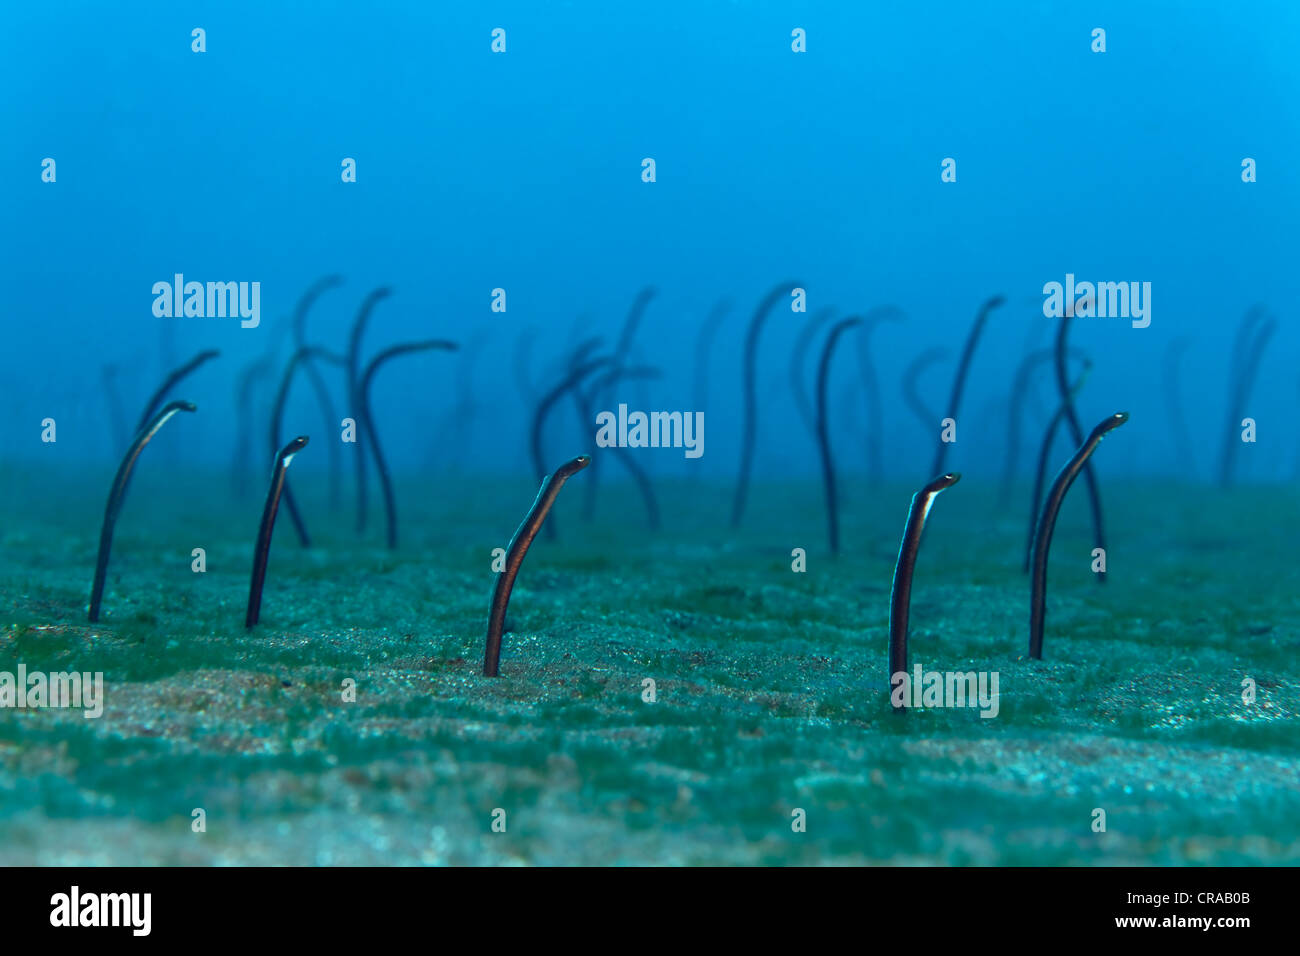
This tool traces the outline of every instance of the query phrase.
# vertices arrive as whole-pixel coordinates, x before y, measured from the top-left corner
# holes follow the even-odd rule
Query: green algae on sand
[[[130,502],[118,536],[104,620],[84,621],[99,489],[61,477],[0,475],[13,508],[0,534],[0,669],[103,670],[105,714],[91,721],[75,710],[0,710],[0,864],[510,863],[1279,864],[1300,862],[1300,603],[1289,543],[1300,526],[1295,509],[1267,521],[1256,494],[1107,482],[1111,582],[1093,587],[1086,505],[1066,501],[1053,550],[1049,661],[1024,658],[1029,585],[1020,568],[1021,515],[995,515],[992,490],[969,480],[928,534],[913,593],[912,659],[930,669],[999,671],[1002,704],[995,720],[971,710],[926,710],[893,720],[887,694],[888,596],[907,486],[849,495],[842,521],[853,548],[833,562],[825,552],[820,493],[815,482],[754,486],[751,529],[723,529],[729,489],[662,483],[666,527],[657,535],[618,517],[635,511],[634,489],[610,487],[591,525],[579,520],[580,503],[561,500],[559,540],[538,543],[512,603],[501,679],[480,676],[493,547],[503,547],[534,488],[530,478],[411,484],[401,551],[389,553],[377,531],[359,543],[348,520],[302,489],[321,532],[312,549],[276,548],[262,627],[251,637],[241,625],[257,502],[212,501],[210,476],[138,476],[137,496],[154,499],[153,514]],[[206,548],[207,572],[191,571],[190,550]],[[791,571],[793,548],[808,549],[807,572]],[[207,832],[192,832],[193,809],[206,810]],[[1092,832],[1093,809],[1106,810],[1107,832]],[[507,832],[492,832],[494,809],[506,810]],[[807,832],[792,832],[794,809],[806,811]],[[1255,703],[1242,702],[1244,679],[1256,683]],[[356,680],[356,701],[343,700],[346,679]]]

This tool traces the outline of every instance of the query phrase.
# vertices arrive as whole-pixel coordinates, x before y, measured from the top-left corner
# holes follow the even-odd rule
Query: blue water
[[[1121,408],[1133,419],[1097,459],[1104,473],[1213,478],[1223,433],[1233,339],[1245,310],[1261,302],[1280,320],[1247,405],[1259,440],[1238,450],[1240,480],[1285,482],[1295,470],[1297,394],[1292,242],[1300,195],[1295,184],[1298,7],[1292,3],[925,4],[789,3],[200,4],[9,4],[0,31],[0,279],[4,302],[2,460],[111,464],[123,449],[102,378],[111,363],[125,420],[133,422],[164,373],[205,347],[223,351],[175,392],[201,408],[158,438],[178,461],[226,469],[237,438],[236,377],[251,361],[273,354],[274,374],[255,391],[255,447],[261,457],[269,396],[290,352],[288,319],[300,294],[322,274],[345,277],[308,315],[308,340],[342,352],[359,303],[372,288],[392,286],[366,331],[365,356],[407,339],[452,337],[463,350],[395,359],[375,385],[375,409],[396,471],[526,472],[530,401],[559,375],[574,345],[592,335],[611,349],[638,289],[656,287],[631,353],[663,378],[616,387],[604,406],[707,412],[705,455],[693,462],[674,450],[640,450],[650,473],[734,476],[739,450],[742,340],[752,309],[772,285],[790,278],[806,290],[808,314],[777,308],[760,339],[757,477],[816,474],[815,448],[788,389],[788,356],[807,315],[828,305],[844,316],[895,304],[907,320],[879,326],[871,339],[881,380],[883,432],[872,435],[852,338],[832,364],[832,432],[843,472],[862,472],[876,442],[890,477],[925,480],[940,426],[924,427],[903,404],[898,381],[915,355],[942,344],[952,353],[924,379],[932,406],[944,406],[955,361],[980,302],[1006,295],[978,346],[948,463],[973,479],[995,479],[1003,459],[1009,381],[1026,350],[1051,343],[1056,321],[1042,316],[1043,284],[1066,279],[1151,282],[1151,323],[1077,317],[1070,338],[1094,363],[1077,403],[1085,426]],[[190,280],[260,282],[261,322],[154,315],[152,286],[180,272]],[[1161,361],[1186,336],[1178,400],[1195,440],[1189,474],[1171,436]],[[1057,394],[1045,367],[1028,397],[1021,469],[1026,473]],[[709,355],[707,397],[695,394],[699,324],[721,298],[733,303]],[[554,464],[592,445],[567,406],[546,434]],[[285,433],[327,434],[308,385],[296,383]],[[339,374],[326,368],[340,416],[349,411]],[[326,458],[319,450],[294,467],[320,478]],[[58,421],[57,446],[40,441],[44,418]],[[940,181],[943,159],[956,159],[956,182]],[[1256,160],[1257,182],[1242,182],[1242,159]],[[343,159],[356,160],[356,183],[341,181]],[[491,51],[493,29],[506,30],[506,52]],[[205,29],[206,52],[191,50],[193,28]],[[506,290],[506,312],[491,311],[495,288]],[[791,50],[794,29],[806,31],[806,53]],[[1091,50],[1096,27],[1106,29],[1106,52]],[[654,158],[656,181],[642,181],[644,158]],[[45,157],[55,160],[55,182],[41,180]],[[522,352],[531,383],[513,381]]]

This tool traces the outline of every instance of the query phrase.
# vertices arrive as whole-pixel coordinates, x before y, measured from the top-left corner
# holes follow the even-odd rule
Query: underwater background
[[[1293,285],[1300,7],[1290,3],[935,3],[916,8],[851,3],[237,3],[13,4],[0,13],[0,285],[6,305],[0,360],[0,671],[102,672],[105,710],[0,707],[0,863],[656,863],[1223,864],[1300,862],[1300,602],[1297,598],[1300,358]],[[1083,434],[1115,411],[1131,415],[1091,457],[1105,523],[1105,582],[1084,480],[1065,496],[1051,554],[1044,659],[1028,656],[1030,578],[1024,569],[1043,435],[1044,488],[1075,452],[1054,364],[1062,317],[1044,314],[1049,282],[1141,286],[1146,316],[1072,316],[1065,365]],[[911,597],[910,661],[927,669],[1000,674],[997,716],[959,707],[890,712],[890,594],[912,495],[948,469],[963,475],[930,512]],[[517,577],[497,679],[482,676],[485,632],[498,563],[547,474],[581,453],[594,463],[569,480]],[[170,372],[218,349],[165,393],[198,406],[166,423],[138,458],[113,539],[102,616],[87,620],[106,496],[151,400]],[[258,627],[244,628],[249,573],[276,447],[310,435],[289,474],[308,544],[280,508]],[[620,408],[703,415],[701,449],[599,446],[596,413]],[[175,314],[167,282],[258,283],[257,318]],[[400,354],[374,368],[366,420],[346,369],[361,314],[357,373],[390,346],[448,339],[458,347]],[[392,473],[394,548],[370,434]],[[299,344],[325,351],[289,368]],[[815,427],[824,364],[825,428]]]

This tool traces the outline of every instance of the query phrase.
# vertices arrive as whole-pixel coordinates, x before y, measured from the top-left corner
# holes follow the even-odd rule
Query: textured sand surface
[[[817,485],[758,485],[740,535],[723,530],[729,488],[662,483],[665,529],[651,535],[631,489],[603,485],[595,523],[583,523],[576,477],[557,506],[557,541],[537,540],[511,602],[500,680],[480,676],[493,547],[504,546],[536,492],[530,481],[452,479],[400,486],[403,547],[391,554],[381,547],[382,511],[363,540],[352,534],[350,501],[340,513],[302,493],[315,544],[301,550],[286,520],[277,529],[261,624],[251,637],[241,627],[260,500],[228,501],[222,476],[188,476],[171,484],[141,472],[119,524],[102,622],[88,625],[85,612],[107,477],[88,469],[84,481],[5,473],[6,517],[0,532],[0,669],[104,671],[107,706],[97,721],[73,711],[0,711],[0,863],[180,864],[1097,863],[1300,863],[1300,576],[1290,544],[1300,520],[1271,494],[1106,483],[1110,581],[1095,583],[1083,497],[1066,503],[1052,554],[1045,661],[1026,660],[1028,601],[1019,495],[1012,515],[994,512],[992,493],[973,482],[945,492],[934,509],[918,565],[912,611],[912,659],[928,669],[999,672],[999,715],[983,720],[975,709],[890,714],[885,678],[889,586],[911,489],[845,480],[844,556],[830,558]],[[792,573],[790,551],[807,549],[808,572]],[[206,548],[207,572],[191,572],[192,548]],[[1107,832],[1092,832],[1093,808],[1107,811]],[[1253,707],[1241,701],[1245,677],[1258,684]],[[807,812],[807,832],[791,832],[795,807]],[[207,832],[191,832],[193,809],[206,811]],[[505,810],[506,833],[492,832],[494,809]],[[657,702],[642,701],[644,680],[656,681]],[[342,700],[344,679],[356,680],[356,702]]]

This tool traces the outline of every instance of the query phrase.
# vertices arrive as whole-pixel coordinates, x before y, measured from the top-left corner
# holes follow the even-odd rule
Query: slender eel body
[[[1221,465],[1220,478],[1220,487],[1228,487],[1231,482],[1236,449],[1241,444],[1238,430],[1246,408],[1250,392],[1256,378],[1265,347],[1277,328],[1276,320],[1268,319],[1259,329],[1251,343],[1251,347],[1244,353],[1237,366],[1234,385],[1229,398],[1230,417]]]
[[[1251,344],[1257,338],[1255,331],[1266,318],[1266,311],[1262,305],[1253,305],[1239,323],[1228,372],[1228,391],[1225,404],[1226,412],[1225,428],[1219,464],[1218,479],[1221,487],[1226,487],[1230,484],[1236,448],[1239,443],[1240,411],[1238,398],[1252,351]]]
[[[825,307],[813,313],[801,328],[791,352],[788,374],[797,412],[811,435],[816,439],[816,417],[812,402],[805,387],[804,367],[808,351],[818,331],[833,318],[836,311],[834,307]]]
[[[646,508],[648,525],[652,531],[660,528],[660,513],[652,482],[646,472],[637,462],[634,455],[626,448],[614,443],[607,449],[620,462],[633,478]],[[593,383],[592,394],[599,394],[618,380],[639,379],[658,379],[661,374],[661,369],[645,366],[623,366],[607,372]],[[588,427],[595,421],[590,415],[585,422]],[[573,392],[578,393],[579,389],[575,387]],[[554,525],[547,525],[552,530]]]
[[[1021,422],[1023,409],[1031,404],[1029,394],[1032,375],[1038,365],[1053,358],[1053,348],[1046,347],[1029,353],[1022,359],[1014,379],[1008,402],[1008,429],[1004,465],[999,494],[999,507],[1005,507],[1010,498],[1016,471],[1016,463],[1021,443]]]
[[[1082,429],[1070,392],[1067,373],[1067,339],[1070,320],[1073,316],[1073,306],[1068,306],[1061,319],[1055,344],[1054,365],[1059,395],[1066,409],[1066,420],[1069,426],[1072,441],[1077,445],[1085,444]],[[1094,531],[1094,547],[1105,549],[1105,535],[1100,494],[1094,469],[1085,460],[1084,473],[1088,493]],[[1104,583],[1106,576],[1105,571],[1097,574],[1097,581]]]
[[[1033,549],[1030,636],[1029,652],[1032,658],[1041,660],[1044,625],[1047,560],[1052,536],[1061,505],[1068,490],[1106,433],[1125,423],[1129,417],[1128,412],[1119,412],[1110,416],[1097,425],[1057,476],[1047,497],[1037,527]]]
[[[360,383],[358,413],[361,417],[362,427],[369,436],[369,441],[381,485],[385,505],[387,545],[390,549],[395,549],[397,545],[396,508],[390,474],[382,452],[370,407],[369,393],[373,378],[379,367],[396,356],[435,349],[453,351],[459,348],[458,343],[447,340],[428,340],[426,341],[400,344],[380,352],[367,366]]]
[[[535,407],[537,400],[538,387],[532,380],[530,372],[530,359],[536,351],[535,343],[538,329],[530,325],[523,328],[515,338],[512,353],[511,378],[517,389],[521,398],[526,406]]]
[[[360,351],[362,337],[374,306],[392,294],[391,288],[381,287],[371,292],[363,301],[352,327],[346,361],[349,402],[354,414],[358,414],[362,400],[360,393],[360,382],[362,373]],[[371,438],[363,429],[358,437],[360,446],[355,451],[355,473],[357,497],[356,532],[360,535],[365,529],[367,514],[367,480],[365,446]]]
[[[632,341],[646,309],[648,305],[657,294],[657,289],[652,286],[647,286],[639,291],[625,319],[615,351],[616,359],[619,365],[624,364],[629,357]]]
[[[1059,426],[1065,415],[1065,407],[1063,403],[1053,416],[1046,429],[1040,450],[1032,493],[1022,570],[1027,573],[1031,566],[1035,534],[1039,518],[1042,498],[1042,491],[1052,444]]]
[[[307,314],[314,303],[324,292],[342,285],[343,277],[332,274],[323,277],[311,285],[299,300],[293,316],[292,327],[295,349],[307,346],[305,324]],[[309,360],[304,362],[304,370],[315,393],[328,431],[335,429],[339,420],[329,395],[329,390],[318,368]],[[341,482],[340,442],[326,442],[329,474],[329,501],[332,509],[337,509],[339,505]]]
[[[821,354],[818,368],[816,410],[816,431],[821,461],[826,501],[830,550],[833,555],[839,554],[838,502],[835,471],[830,444],[828,414],[828,386],[830,365],[837,342],[846,331],[862,324],[862,318],[850,317],[837,322],[828,335]]]
[[[896,306],[884,305],[871,310],[864,316],[864,323],[858,335],[858,355],[860,372],[866,394],[869,438],[867,450],[868,472],[872,483],[880,484],[883,474],[883,438],[884,426],[883,403],[880,391],[879,377],[872,359],[870,342],[871,334],[875,327],[887,321],[897,321],[906,317],[905,313]]]
[[[1005,296],[995,295],[985,302],[978,313],[968,336],[958,367],[948,405],[947,416],[957,420],[965,382],[978,340],[991,312],[1005,303]],[[942,473],[950,443],[939,440],[931,473]]]
[[[565,482],[575,474],[588,466],[591,460],[589,456],[583,455],[572,459],[543,480],[537,496],[530,510],[512,538],[507,549],[504,569],[497,577],[491,601],[485,655],[484,676],[498,677],[501,646],[507,609],[514,583],[525,556]]]
[[[1015,475],[1015,460],[1019,453],[1021,412],[1026,403],[1031,374],[1039,363],[1051,359],[1053,349],[1043,348],[1025,355],[1022,359],[1015,375],[1008,403],[1008,428],[1003,471],[999,495],[999,505],[1004,506],[1009,498]]]
[[[206,362],[219,356],[219,350],[206,350],[199,353],[187,363],[171,372],[150,399],[143,412],[136,426],[137,433],[144,429],[161,406],[168,392],[177,384]]]
[[[1250,341],[1255,328],[1264,319],[1265,313],[1262,307],[1257,305],[1250,308],[1239,324],[1229,367],[1225,425],[1218,469],[1218,479],[1221,487],[1227,487],[1230,482],[1235,448],[1238,442],[1239,412],[1236,399],[1243,374],[1245,362],[1250,351]]]
[[[232,488],[237,495],[243,497],[248,481],[248,466],[252,456],[251,451],[253,424],[253,392],[259,378],[269,375],[273,364],[272,358],[268,355],[247,364],[238,377],[235,397],[236,417],[236,450],[232,465]]]
[[[935,478],[913,496],[901,544],[892,586],[890,610],[889,677],[891,688],[896,674],[908,672],[908,629],[912,580],[925,521],[937,495],[961,479],[960,473],[948,473]],[[893,707],[896,713],[905,712],[905,704]]]
[[[250,475],[259,471],[252,463],[254,405],[253,396],[261,378],[273,378],[275,366],[275,355],[279,344],[273,332],[264,355],[246,365],[238,378],[235,397],[237,414],[236,452],[232,467],[232,487],[241,498],[248,484]],[[282,335],[287,332],[287,326],[279,322],[274,328]]]
[[[114,529],[132,471],[143,449],[168,420],[179,411],[193,412],[197,408],[192,402],[174,401],[162,408],[136,435],[121,463],[114,479],[106,505],[89,608],[89,621],[96,622],[99,618]]]
[[[655,287],[648,286],[639,291],[627,315],[614,352],[614,373],[625,367],[630,358],[633,339],[648,305],[658,293]],[[582,513],[584,520],[590,521],[594,515],[599,478],[604,472],[603,466],[593,459],[589,475],[585,482]],[[608,407],[610,396],[606,390],[618,376],[614,374],[602,387],[592,387],[589,399],[600,403],[600,407]]]
[[[270,455],[276,456],[281,443],[280,433],[284,411],[296,368],[302,363],[311,358],[321,358],[340,365],[346,360],[322,348],[311,346],[305,346],[295,350],[282,376],[273,407],[269,439]],[[306,548],[310,546],[310,538],[290,488],[286,485],[283,493],[286,506],[302,547]]]
[[[594,419],[594,403],[600,400],[598,386],[583,389],[581,381],[574,383],[570,391],[578,418],[579,433],[586,433]],[[601,347],[603,340],[599,337],[591,337],[580,342],[570,354],[565,372],[566,376],[587,360]],[[583,497],[582,514],[583,521],[590,522],[594,514],[595,504],[595,486],[593,481],[589,480]],[[538,458],[536,465],[538,481],[546,475],[543,459]],[[548,539],[554,539],[555,528],[553,524],[547,526]],[[595,478],[597,472],[593,464],[589,479]]]
[[[551,409],[565,393],[572,389],[576,389],[589,375],[613,362],[613,358],[602,357],[571,365],[567,375],[561,382],[544,395],[535,410],[531,430],[531,454],[538,480],[544,480],[546,476],[544,461],[543,442],[544,425]],[[555,539],[554,524],[546,526],[548,539]],[[585,344],[579,350],[585,354],[586,350]]]
[[[594,420],[593,404],[595,400],[595,388],[586,394],[578,383],[571,390],[579,431],[585,433]],[[598,336],[582,341],[570,354],[566,374],[570,374],[588,359],[595,350],[599,348],[602,341]],[[537,462],[539,481],[544,475],[544,464]]]
[[[701,411],[707,411],[709,368],[709,359],[713,343],[731,306],[729,300],[721,299],[714,305],[698,329],[695,347],[694,408]]]
[[[278,453],[262,517],[255,549],[246,619],[246,628],[250,629],[258,623],[265,577],[272,535],[281,495],[285,488],[286,472],[293,457],[308,444],[307,436],[299,436],[283,447]]]
[[[905,401],[921,423],[927,435],[940,418],[932,409],[928,408],[918,389],[919,379],[922,373],[931,365],[947,358],[950,350],[940,345],[928,349],[917,356],[904,372],[901,383],[903,394]]]
[[[759,338],[764,320],[779,300],[801,285],[799,281],[789,281],[776,285],[761,301],[751,319],[746,336],[743,367],[743,399],[744,405],[741,456],[731,516],[731,528],[739,527],[745,509],[756,433],[757,383],[757,352]]]
[[[1057,430],[1066,413],[1066,406],[1063,401],[1050,421],[1045,432],[1038,459],[1031,499],[1031,506],[1027,529],[1023,570],[1027,573],[1030,568],[1035,531],[1037,524],[1050,454]],[[1091,363],[1084,359],[1084,367],[1071,390],[1071,400],[1081,388],[1091,368]]]

